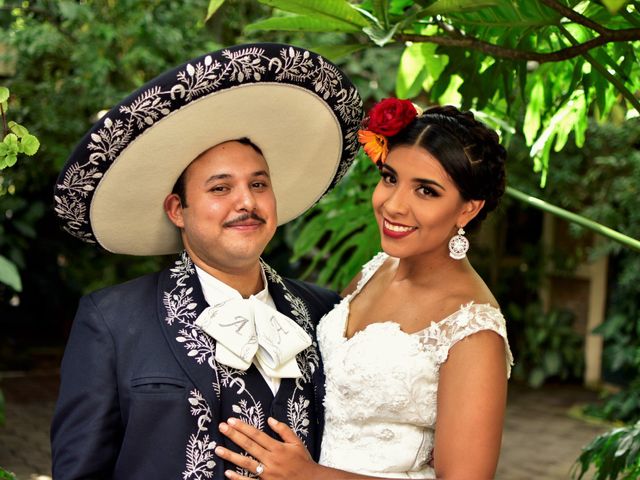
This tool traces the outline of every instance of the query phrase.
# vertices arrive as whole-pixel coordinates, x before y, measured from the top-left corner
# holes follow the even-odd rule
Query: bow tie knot
[[[206,308],[194,323],[217,341],[216,350],[216,360],[221,363],[240,370],[247,370],[255,358],[267,375],[276,378],[297,378],[303,376],[296,362],[296,355],[311,345],[311,337],[296,322],[252,296],[247,299],[234,299]]]

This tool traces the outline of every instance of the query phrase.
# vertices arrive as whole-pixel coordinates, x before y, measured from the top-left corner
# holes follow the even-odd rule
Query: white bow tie
[[[215,358],[218,362],[240,370],[247,370],[255,357],[267,375],[276,378],[297,378],[303,376],[296,362],[296,355],[311,345],[312,341],[304,329],[291,319],[252,296],[247,299],[233,299],[214,306],[207,307],[194,323],[217,341]]]

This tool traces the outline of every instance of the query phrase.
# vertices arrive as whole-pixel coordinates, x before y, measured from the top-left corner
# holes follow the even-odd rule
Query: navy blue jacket
[[[270,292],[279,311],[297,321],[314,339],[312,346],[299,354],[297,359],[304,377],[298,379],[283,379],[275,398],[254,365],[246,373],[215,362],[215,341],[192,323],[207,305],[191,260],[184,253],[171,268],[93,293],[81,299],[62,363],[60,392],[52,424],[53,475],[55,480],[88,479],[224,479],[224,469],[236,467],[222,461],[212,451],[218,443],[234,449],[218,431],[218,423],[232,416],[246,420],[272,435],[265,418],[272,416],[289,424],[304,441],[314,457],[318,456],[322,431],[324,378],[315,335],[316,322],[340,299],[335,293],[303,282],[283,279],[265,264]]]

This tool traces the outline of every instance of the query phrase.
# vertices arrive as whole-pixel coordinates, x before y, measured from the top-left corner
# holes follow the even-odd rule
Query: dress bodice
[[[320,463],[327,466],[368,475],[392,478],[430,478],[435,475],[430,465],[437,411],[437,395],[439,368],[446,361],[450,348],[461,339],[483,330],[492,330],[504,338],[507,369],[508,374],[513,360],[507,341],[505,321],[499,309],[489,305],[469,303],[446,318],[412,334],[403,333],[398,323],[391,321],[371,324],[348,339],[345,335],[351,301],[362,289],[388,257],[385,253],[380,253],[363,267],[362,276],[355,290],[322,319],[318,326],[318,340],[326,373],[325,426],[322,443]]]

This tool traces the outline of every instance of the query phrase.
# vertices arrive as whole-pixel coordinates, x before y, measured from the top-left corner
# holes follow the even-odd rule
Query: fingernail
[[[223,455],[225,451],[223,447],[216,447],[214,451],[218,456],[222,456]]]
[[[237,422],[235,418],[229,418],[227,423],[231,425],[235,425]]]
[[[226,432],[228,430],[228,426],[224,423],[221,423],[219,426],[219,430],[222,432]]]
[[[230,470],[226,470],[224,473],[227,478],[232,478],[232,476],[233,472]]]
[[[268,420],[268,422],[270,426],[274,426],[278,424],[278,422],[275,418],[271,417],[269,417]]]

